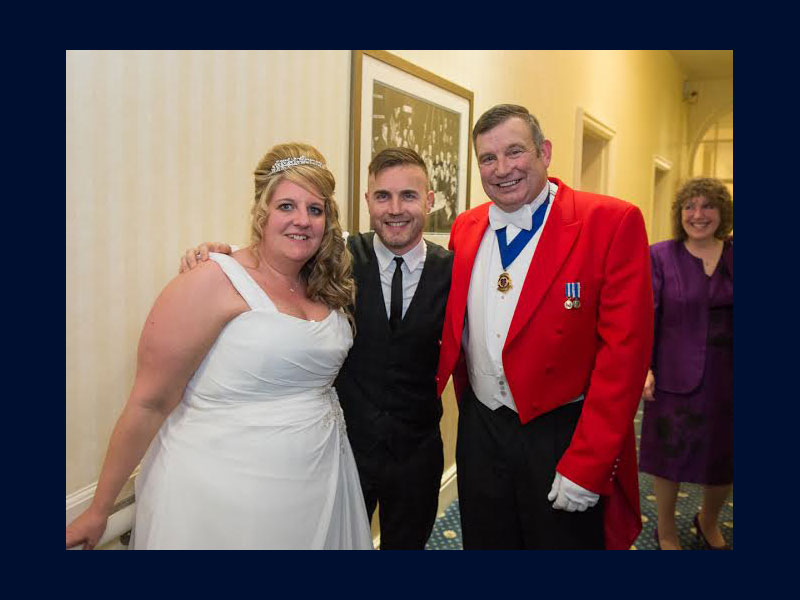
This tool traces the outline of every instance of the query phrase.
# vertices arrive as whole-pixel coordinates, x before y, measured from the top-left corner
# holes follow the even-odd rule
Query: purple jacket
[[[708,323],[708,284],[700,259],[691,255],[681,242],[670,240],[653,244],[650,248],[655,314],[654,346],[651,367],[655,375],[656,389],[670,393],[690,393],[700,384],[704,369]],[[720,261],[722,268],[726,269],[732,286],[733,278],[733,247],[732,240],[725,243]]]

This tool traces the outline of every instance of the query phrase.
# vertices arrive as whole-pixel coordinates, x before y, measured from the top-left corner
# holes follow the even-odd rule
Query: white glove
[[[582,512],[596,505],[599,499],[599,495],[582,487],[557,472],[548,496],[548,501],[555,501],[552,508],[573,512],[577,511]]]

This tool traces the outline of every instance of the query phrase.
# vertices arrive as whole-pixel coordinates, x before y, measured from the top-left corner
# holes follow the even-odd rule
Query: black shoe
[[[705,549],[714,550],[730,550],[730,547],[726,544],[720,547],[711,545],[705,536],[700,526],[699,519],[699,512],[694,516],[693,523],[696,529],[696,535],[698,539],[704,547]]]

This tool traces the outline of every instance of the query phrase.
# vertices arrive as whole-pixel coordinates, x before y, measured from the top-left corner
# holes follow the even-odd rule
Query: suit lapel
[[[365,282],[362,284],[375,292],[376,298],[380,300],[374,304],[379,308],[375,317],[384,325],[386,330],[390,330],[389,320],[385,308],[385,302],[380,275],[380,268],[378,260],[374,250],[374,232],[367,232],[364,237],[367,247],[367,262],[365,270]]]
[[[406,322],[410,315],[416,314],[416,307],[420,304],[421,300],[416,300],[427,292],[428,282],[432,276],[432,266],[430,269],[431,253],[431,248],[432,244],[423,238],[423,242],[426,246],[426,254],[420,278],[414,293],[402,321]]]
[[[571,250],[581,229],[582,222],[576,219],[573,191],[560,181],[555,180],[559,188],[530,265],[509,330],[506,341],[506,348],[523,329],[540,305]]]
[[[465,222],[463,226],[464,231],[457,236],[458,245],[455,249],[450,296],[453,298],[449,302],[455,309],[455,313],[452,317],[453,330],[456,344],[460,346],[467,303],[467,299],[474,263],[485,231],[489,224],[488,217],[490,202],[474,208],[474,213],[469,214],[469,221]]]

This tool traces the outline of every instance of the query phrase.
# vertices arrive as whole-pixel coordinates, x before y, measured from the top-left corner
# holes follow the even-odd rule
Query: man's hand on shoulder
[[[195,248],[188,249],[180,261],[179,274],[192,269],[202,262],[207,261],[209,257],[209,252],[215,252],[230,255],[232,252],[231,245],[220,242],[206,242],[199,245]]]

